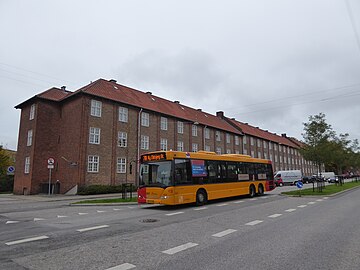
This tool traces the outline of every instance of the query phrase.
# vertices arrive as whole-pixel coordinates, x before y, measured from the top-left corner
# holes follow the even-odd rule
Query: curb
[[[314,198],[312,197],[334,197],[343,193],[344,193],[360,188],[360,185],[341,191],[340,191],[336,193],[331,194],[317,195],[300,195],[302,196],[296,195],[291,195],[283,194],[279,194],[280,196],[295,197]]]

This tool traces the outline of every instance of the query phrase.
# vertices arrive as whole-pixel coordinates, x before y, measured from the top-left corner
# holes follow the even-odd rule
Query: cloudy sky
[[[99,1],[63,0],[59,1],[37,0],[0,0],[0,91],[0,145],[16,150],[20,112],[14,106],[54,86],[59,87],[65,85],[71,92],[99,78],[116,79],[118,83],[144,91],[150,91],[155,95],[171,100],[178,100],[183,104],[214,114],[221,109],[227,116],[270,131],[302,139],[303,125],[311,114],[325,113],[327,121],[337,133],[349,133],[351,137],[360,139],[360,41],[360,0],[195,0],[109,0]]]

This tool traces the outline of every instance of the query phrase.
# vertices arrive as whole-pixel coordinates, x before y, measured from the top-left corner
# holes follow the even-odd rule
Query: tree
[[[6,171],[8,166],[10,165],[10,160],[9,156],[5,153],[5,151],[1,145],[0,146],[0,176],[2,176],[6,175]]]

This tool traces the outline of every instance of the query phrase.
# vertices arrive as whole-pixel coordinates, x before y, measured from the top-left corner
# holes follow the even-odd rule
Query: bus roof
[[[271,164],[271,161],[266,159],[253,158],[249,155],[235,154],[225,154],[219,155],[214,152],[204,151],[192,152],[170,151],[155,151],[153,152],[149,152],[142,155],[142,161],[168,160],[176,158],[189,158],[196,159],[213,160],[234,161],[241,162],[245,162],[262,163]]]

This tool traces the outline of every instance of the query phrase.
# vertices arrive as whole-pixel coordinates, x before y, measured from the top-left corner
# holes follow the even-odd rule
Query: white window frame
[[[117,173],[126,173],[126,158],[124,157],[118,157],[117,160]]]
[[[221,147],[217,147],[216,150],[216,154],[221,155]]]
[[[215,134],[216,141],[221,141],[221,135],[220,131],[216,131]]]
[[[177,124],[177,130],[179,134],[183,134],[184,132],[184,123],[180,121],[178,121]]]
[[[27,135],[27,146],[31,146],[32,145],[33,131],[34,130],[28,130]]]
[[[198,130],[197,125],[194,125],[193,123],[192,128],[192,136],[197,137],[198,135]]]
[[[235,135],[235,145],[239,145],[239,136]]]
[[[160,126],[161,130],[166,130],[164,131],[168,130],[168,119],[165,117],[161,117]]]
[[[88,161],[87,172],[92,173],[98,173],[99,171],[99,156],[95,155],[89,155],[88,157]]]
[[[141,135],[141,149],[144,150],[149,150],[149,136],[145,135]]]
[[[229,144],[230,144],[231,140],[231,137],[229,133],[226,133],[226,143]]]
[[[30,172],[30,157],[25,157],[25,161],[24,172],[25,174],[29,174]]]
[[[247,145],[247,137],[245,134],[243,137],[243,144],[244,146]]]
[[[36,105],[34,104],[32,104],[30,108],[29,119],[29,120],[33,120],[35,117],[35,113]]]
[[[119,106],[119,121],[122,122],[128,122],[128,108]]]
[[[95,144],[99,145],[100,143],[100,136],[101,130],[100,128],[90,127],[89,134],[89,144]]]
[[[160,141],[160,150],[163,151],[167,151],[168,142],[167,139],[163,138],[161,138]]]
[[[204,128],[205,130],[205,139],[210,139],[210,129],[206,127]]]
[[[101,117],[102,111],[102,102],[100,101],[95,100],[91,100],[91,115],[97,117]]]
[[[124,132],[119,131],[118,134],[118,146],[124,148],[128,147],[127,146],[127,134],[128,133]]]
[[[141,114],[141,125],[145,127],[149,127],[149,122],[150,124],[149,117],[149,113],[143,112]]]
[[[231,154],[231,149],[226,149],[226,154]]]
[[[250,142],[251,146],[254,146],[254,138],[252,137],[250,137]]]
[[[205,151],[211,151],[211,147],[209,145],[205,145]]]
[[[198,144],[196,143],[192,143],[192,152],[198,152]]]
[[[184,145],[183,141],[177,141],[177,151],[184,151]]]

